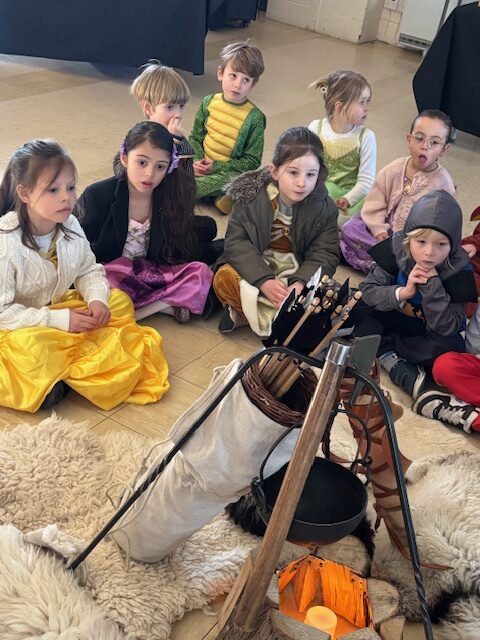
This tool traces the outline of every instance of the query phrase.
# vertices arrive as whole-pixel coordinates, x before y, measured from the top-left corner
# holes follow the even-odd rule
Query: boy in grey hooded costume
[[[356,336],[381,334],[378,356],[381,364],[389,374],[391,380],[415,399],[423,390],[435,359],[447,351],[465,352],[465,344],[461,333],[465,328],[465,304],[476,299],[475,281],[468,256],[460,245],[462,228],[462,212],[456,200],[447,191],[439,190],[427,194],[418,200],[412,208],[403,230],[395,233],[388,239],[375,245],[370,251],[377,265],[359,286],[363,296],[363,305],[356,313],[366,314],[354,330]],[[399,290],[405,287],[410,273],[416,264],[408,249],[408,234],[419,229],[432,229],[446,236],[450,243],[450,255],[440,264],[436,265],[436,275],[429,277],[425,284],[417,284],[415,296],[405,300],[399,301]]]

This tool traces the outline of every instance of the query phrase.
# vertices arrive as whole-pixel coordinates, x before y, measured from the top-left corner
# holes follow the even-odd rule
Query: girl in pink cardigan
[[[394,232],[402,230],[411,208],[418,199],[430,191],[442,189],[455,196],[455,188],[450,174],[438,161],[448,147],[452,125],[447,115],[438,110],[427,110],[420,113],[413,122],[407,140],[410,156],[394,160],[380,171],[360,213],[342,226],[340,245],[345,261],[356,269],[368,273],[375,263],[367,251],[378,242],[387,238]]]

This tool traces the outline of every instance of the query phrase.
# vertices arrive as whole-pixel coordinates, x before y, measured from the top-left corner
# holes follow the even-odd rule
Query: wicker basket
[[[242,376],[242,385],[251,402],[267,416],[282,426],[289,427],[303,420],[317,383],[317,378],[311,369],[305,369],[298,379],[284,396],[281,401],[274,397],[261,381],[259,374],[259,366],[257,362]],[[284,361],[291,361],[291,357]]]

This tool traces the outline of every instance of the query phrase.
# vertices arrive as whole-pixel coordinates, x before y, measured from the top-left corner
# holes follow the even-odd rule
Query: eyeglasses
[[[436,149],[440,146],[443,146],[447,143],[435,138],[427,138],[421,134],[411,134],[411,137],[416,144],[423,145],[426,141],[427,145],[427,148],[432,149]]]

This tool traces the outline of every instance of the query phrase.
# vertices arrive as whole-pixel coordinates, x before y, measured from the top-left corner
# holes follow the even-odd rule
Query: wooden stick
[[[271,384],[270,392],[277,398],[281,397],[279,394],[281,391],[292,378],[293,381],[291,384],[297,379],[293,377],[295,372],[299,371],[301,372],[309,366],[305,365],[300,365],[294,360],[290,359],[290,360],[280,373]],[[332,314],[331,319],[333,320],[340,315],[344,307],[338,305]],[[325,305],[324,310],[332,305],[331,300],[326,300],[321,306]],[[321,309],[317,308],[316,313],[320,313]]]
[[[362,296],[361,291],[357,291],[344,308],[340,321],[336,323],[324,337],[314,350],[309,354],[311,357],[315,357],[325,348],[332,337],[344,323],[348,318],[352,309],[358,301]]]
[[[282,344],[283,346],[287,346],[298,330],[296,327],[300,328],[300,322],[304,323],[306,319],[305,314],[313,303],[316,300],[320,301],[320,297],[318,295],[325,287],[329,280],[329,276],[325,274],[321,279],[311,303],[307,309]],[[259,370],[262,381],[264,380],[263,373],[266,365],[270,362],[275,363],[280,357],[280,355],[276,354],[271,356],[266,356],[260,361]],[[302,296],[303,300],[299,297],[297,303],[303,304],[307,296]],[[264,384],[269,384],[265,380]]]
[[[339,387],[352,347],[335,341],[329,349],[320,378],[311,401],[273,510],[258,555],[254,561],[254,565],[233,616],[233,624],[243,630],[253,630],[263,605],[270,581],[276,566],[302,492],[318,448],[323,437],[330,413],[336,399]]]
[[[271,384],[278,372],[282,367],[282,363],[285,359],[285,357],[281,357],[282,353],[274,359],[271,359],[264,367],[260,376],[263,383],[267,387]],[[302,316],[293,328],[283,343],[283,346],[287,346],[295,336],[308,318],[317,309],[321,302],[321,297],[315,297]]]
[[[259,372],[261,378],[263,370],[264,372],[265,367],[270,361],[275,362],[280,356],[280,354],[271,354],[273,355],[264,356],[261,360],[259,364]],[[303,296],[299,296],[298,299],[294,300],[294,304],[299,304],[303,305],[307,298],[308,294]],[[285,345],[285,341],[281,344]]]
[[[279,398],[278,392],[291,377],[294,372],[300,369],[301,370],[309,367],[301,367],[295,359],[290,358],[281,371],[278,371],[278,375],[274,379],[270,380],[269,388],[272,395]],[[333,298],[331,297],[328,299],[324,299],[321,305],[316,308],[314,312],[317,315],[323,311],[327,311],[332,305]],[[337,308],[339,313],[343,308],[340,304]],[[335,310],[331,317],[335,319]]]
[[[309,354],[310,357],[315,357],[326,347],[333,336],[348,318],[351,310],[362,295],[360,291],[357,291],[344,308],[339,322],[336,323],[324,337],[318,345]],[[283,381],[281,386],[277,384],[271,389],[271,393],[277,398],[281,398],[295,382],[305,369],[308,368],[308,365],[300,365],[295,368],[287,379],[282,375]]]

